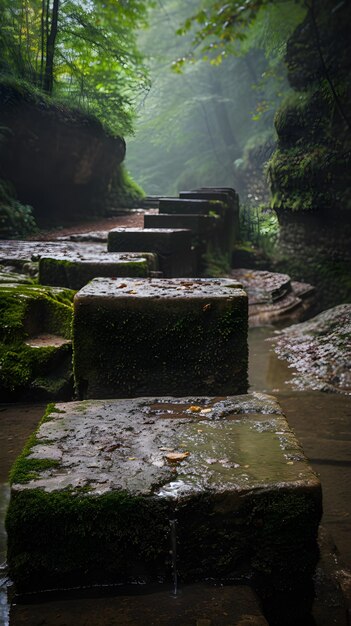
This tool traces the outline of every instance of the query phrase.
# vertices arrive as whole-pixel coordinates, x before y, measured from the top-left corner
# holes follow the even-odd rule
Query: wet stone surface
[[[194,274],[193,267],[193,254],[191,248],[191,231],[185,228],[117,228],[110,231],[108,235],[108,251],[113,252],[131,251],[138,252],[151,252],[158,255],[159,267],[165,277],[169,277],[190,276]]]
[[[312,389],[331,392],[338,392],[351,394],[351,304],[342,304],[320,314],[308,321],[290,327],[281,332],[274,342],[275,350],[279,358],[284,359],[297,371],[291,382],[301,389]]]
[[[76,290],[80,289],[95,277],[123,277],[127,276],[146,277],[150,274],[150,271],[157,271],[158,264],[156,255],[149,253],[142,257],[141,254],[125,253],[118,254],[105,252],[95,253],[96,254],[82,251],[76,252],[56,254],[48,256],[44,255],[39,259],[39,283],[44,284],[65,287]]]
[[[171,213],[179,214],[201,214],[208,215],[212,210],[222,215],[225,211],[225,205],[220,201],[212,201],[208,199],[202,199],[166,198],[161,198],[159,202],[159,214],[173,214]]]
[[[115,589],[113,596],[84,598],[84,602],[68,598],[62,600],[48,601],[28,606],[17,604],[11,608],[11,626],[36,626],[40,624],[54,626],[86,626],[90,624],[97,626],[216,626],[268,626],[268,622],[263,617],[258,599],[250,588],[245,586],[216,587],[204,584],[195,584],[184,587],[176,598],[170,593],[169,586],[159,586],[150,590],[143,587],[144,594],[137,593],[135,589]]]
[[[244,393],[247,389],[247,296],[236,281],[229,279],[116,279],[95,279],[76,295],[73,333],[75,377],[80,399],[89,398],[108,398],[171,394],[180,396],[191,392],[210,395]]]
[[[59,403],[45,417],[29,447],[18,460],[14,470],[7,528],[9,538],[8,559],[11,576],[22,590],[58,585],[128,581],[140,577],[150,580],[172,579],[172,560],[170,555],[172,519],[177,545],[177,571],[182,580],[192,581],[210,577],[222,579],[244,576],[264,576],[270,586],[279,588],[311,573],[317,557],[316,536],[321,510],[320,483],[308,464],[274,397],[261,394],[230,397],[140,398],[130,400]]]
[[[102,243],[84,243],[68,241],[20,241],[11,241],[7,240],[0,242],[0,261],[6,263],[17,261],[27,262],[32,260],[37,262],[41,256],[47,256],[53,254],[74,254],[79,253],[83,254],[87,252],[95,254],[98,254],[106,251],[106,244]]]
[[[270,324],[291,323],[303,320],[312,311],[316,301],[315,289],[310,284],[292,281],[288,275],[268,271],[247,269],[234,269],[229,273],[233,278],[241,282],[249,297],[249,320],[250,326],[258,326]]]

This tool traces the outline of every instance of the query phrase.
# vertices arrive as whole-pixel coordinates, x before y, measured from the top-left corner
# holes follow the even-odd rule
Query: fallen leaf
[[[191,405],[188,410],[189,410],[193,412],[200,412],[202,409],[202,407],[197,405]]]
[[[189,452],[170,452],[165,455],[166,460],[172,463],[176,463],[182,461],[189,456]]]
[[[118,289],[127,287],[127,284],[126,283],[122,283],[116,287],[118,288]]]
[[[138,292],[135,290],[130,290],[126,293],[131,294],[135,294]]]
[[[128,457],[128,460],[133,461],[138,459],[135,457]]]
[[[210,408],[204,408],[206,409],[202,409],[201,412],[202,414],[206,414],[212,412],[212,409]]]
[[[161,447],[159,448],[161,451],[172,452],[174,451],[174,448],[168,447]]]
[[[212,307],[211,303],[206,304],[204,305],[202,310],[205,312],[211,309],[211,305]]]

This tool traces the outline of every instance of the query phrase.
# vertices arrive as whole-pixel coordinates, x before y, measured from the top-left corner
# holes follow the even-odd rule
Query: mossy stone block
[[[321,490],[319,481],[309,467],[301,449],[274,399],[261,393],[241,396],[215,398],[195,396],[73,402],[51,406],[11,471],[12,488],[7,520],[9,573],[20,591],[76,585],[141,581],[172,580],[172,544],[177,546],[177,569],[180,582],[210,579],[223,580],[245,577],[272,592],[290,590],[296,583],[312,577],[317,558],[317,529],[321,514]]]
[[[217,215],[191,214],[158,213],[160,214],[144,214],[144,224],[145,228],[158,228],[162,229],[171,228],[185,228],[190,230],[192,234],[192,250],[194,274],[198,276],[203,274],[206,265],[205,258],[210,248],[215,248],[219,232],[224,223]]]
[[[76,290],[80,289],[95,277],[147,277],[151,271],[157,270],[157,257],[151,254],[147,255],[147,258],[137,254],[123,253],[125,254],[111,254],[106,252],[99,254],[80,253],[78,254],[62,254],[46,256],[41,257],[39,261],[39,283],[44,284],[65,287]]]
[[[224,215],[226,208],[223,202],[217,201],[212,201],[209,199],[192,198],[194,199],[176,198],[161,198],[159,201],[159,214],[189,214],[193,215],[198,214],[208,215],[212,211],[216,210],[219,214]]]
[[[215,216],[196,214],[171,214],[164,213],[160,214],[144,214],[144,225],[145,229],[189,229],[196,236],[207,236],[215,230],[217,221]]]
[[[188,229],[182,228],[178,229],[170,228],[116,228],[108,232],[108,248],[109,252],[151,252],[158,255],[159,267],[165,277],[176,277],[191,276],[193,273],[193,269],[191,245],[191,233]]]
[[[70,340],[73,309],[72,303],[74,292],[70,290],[22,284],[0,284],[0,392],[2,401],[30,400],[66,399],[73,392],[72,381],[72,350]],[[46,341],[36,341],[46,336]]]
[[[79,398],[111,398],[170,393],[176,395],[195,393],[214,395],[244,393],[247,389],[247,296],[238,283],[229,279],[120,279],[114,280],[97,278],[76,294],[74,304],[73,342],[75,379]]]

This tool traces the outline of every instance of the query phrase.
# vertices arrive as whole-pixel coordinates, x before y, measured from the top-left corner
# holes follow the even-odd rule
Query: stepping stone
[[[83,626],[91,625],[146,626],[152,625],[163,626],[218,626],[218,616],[221,616],[220,626],[268,626],[268,622],[264,618],[258,597],[250,587],[242,585],[219,586],[203,583],[183,586],[176,598],[170,591],[170,585],[153,585],[151,590],[142,586],[142,592],[136,590],[135,586],[115,589],[113,594],[97,595],[98,590],[86,597],[81,598],[65,596],[49,600],[46,596],[44,601],[35,603],[33,599],[27,604],[16,602],[11,607],[11,619],[16,626],[38,626],[38,624],[54,626]],[[338,626],[346,626],[342,621]]]
[[[225,193],[231,196],[234,201],[235,199],[237,206],[239,203],[239,197],[237,193],[233,188],[229,187],[201,187],[196,189],[192,191],[206,192],[204,193],[220,192]]]
[[[193,266],[195,275],[200,275],[206,270],[206,256],[210,249],[217,246],[218,233],[219,227],[219,218],[214,216],[195,214],[172,214],[163,213],[161,214],[145,214],[144,219],[144,224],[145,228],[183,228],[190,229],[192,233]]]
[[[21,262],[38,261],[41,256],[48,256],[56,254],[83,254],[87,252],[91,254],[98,254],[106,251],[106,245],[103,243],[79,243],[68,241],[30,241],[12,240],[2,241],[0,243],[0,261],[8,264],[17,261]]]
[[[160,214],[144,214],[144,225],[145,229],[187,229],[191,230],[193,234],[200,235],[207,235],[216,229],[218,219],[213,216],[197,214],[171,214],[164,213]]]
[[[219,201],[226,204],[231,208],[235,208],[236,203],[233,199],[232,195],[225,191],[221,191],[215,190],[211,191],[201,190],[196,191],[193,190],[189,191],[181,191],[178,196],[182,199],[196,200],[200,200]]]
[[[151,252],[158,255],[160,269],[163,273],[165,277],[174,277],[191,276],[193,272],[191,245],[191,232],[185,228],[179,229],[169,228],[165,229],[151,228],[117,228],[109,231],[108,238],[108,252]]]
[[[159,202],[159,214],[193,214],[191,215],[199,214],[208,215],[211,211],[220,215],[224,215],[225,209],[221,202],[201,199],[190,199],[188,200],[180,198],[161,198]]]
[[[102,279],[96,278],[76,294],[74,304],[74,323],[73,338],[76,387],[80,398],[111,398],[170,393],[175,396],[187,393],[214,395],[245,393],[247,389],[247,297],[238,282],[227,279]]]
[[[263,593],[290,592],[293,587],[310,581],[318,558],[317,531],[321,513],[321,487],[274,398],[259,393],[241,396],[213,398],[199,396],[123,399],[63,403],[49,407],[38,429],[13,467],[11,496],[7,518],[9,574],[20,592],[40,589],[136,581],[172,581],[176,569],[180,583],[209,579],[220,581],[245,578]]]
[[[106,252],[98,254],[91,254],[87,253],[79,254],[62,254],[46,256],[42,256],[39,261],[39,282],[42,284],[65,287],[76,290],[80,289],[95,277],[146,277],[150,275],[150,272],[158,270],[158,261],[156,255],[149,253],[143,257],[139,254],[126,253],[122,254],[110,254]]]
[[[241,282],[247,292],[249,299],[249,326],[260,326],[269,324],[294,323],[302,320],[313,311],[316,303],[315,288],[308,284],[291,281],[289,275],[260,270],[244,269],[234,269],[230,274],[233,278]]]

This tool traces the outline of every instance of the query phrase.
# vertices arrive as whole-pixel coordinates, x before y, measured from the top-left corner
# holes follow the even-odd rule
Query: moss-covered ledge
[[[71,335],[73,291],[32,285],[4,283],[0,285],[0,389],[3,400],[9,401],[21,399],[32,400],[68,399],[72,394],[72,384],[71,369],[72,351],[70,339]]]

